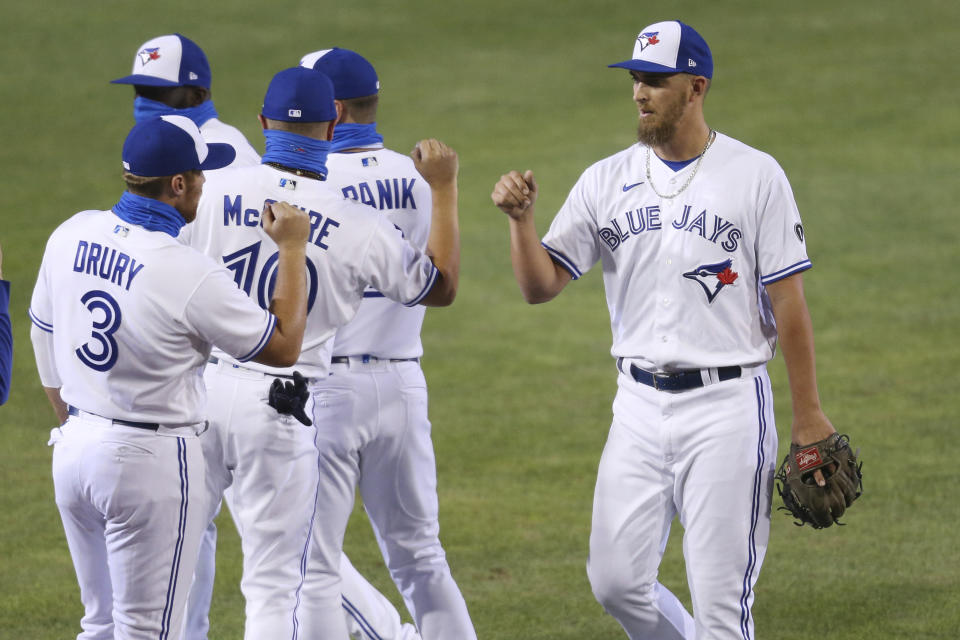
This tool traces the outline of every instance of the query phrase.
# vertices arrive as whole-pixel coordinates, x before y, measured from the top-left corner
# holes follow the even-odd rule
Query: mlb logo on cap
[[[211,74],[209,64],[204,53],[196,43],[179,34],[171,34],[158,37],[148,41],[142,45],[135,56],[131,75],[113,80],[110,83],[155,86],[179,86],[186,85],[199,86],[209,89],[211,85]]]
[[[323,73],[329,77],[333,83],[337,100],[343,100],[373,95],[379,92],[380,84],[375,70],[371,63],[359,54],[351,50],[336,47],[318,51],[303,56],[300,63],[302,67],[310,68]]]
[[[174,175],[193,170],[212,170],[228,166],[235,159],[235,149],[226,143],[205,143],[194,122],[184,116],[170,115],[144,120],[133,127],[125,140],[122,153],[122,163],[125,170],[133,174],[144,177],[158,177]]]
[[[712,78],[713,72],[712,54],[705,40],[691,27],[679,21],[667,21],[650,25],[642,30],[635,41],[632,59],[607,66],[656,73],[675,73],[680,72]]]

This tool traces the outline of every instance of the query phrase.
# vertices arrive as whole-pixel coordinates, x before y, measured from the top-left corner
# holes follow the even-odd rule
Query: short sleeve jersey
[[[73,216],[54,231],[47,244],[29,311],[33,324],[53,335],[53,349],[63,400],[72,406],[110,418],[177,426],[201,422],[205,409],[205,392],[200,373],[214,343],[243,362],[256,356],[270,340],[277,319],[250,301],[235,285],[228,272],[208,258],[166,234],[126,223],[110,211],[84,211]]]
[[[425,251],[429,234],[432,209],[432,194],[429,186],[416,170],[411,157],[386,149],[376,149],[360,152],[330,154],[327,159],[328,183],[345,197],[367,205],[400,229],[408,242],[421,251]],[[356,316],[337,331],[333,355],[371,355],[381,358],[416,358],[423,354],[420,335],[425,312],[423,305],[410,307],[391,300],[373,288],[367,288]]]
[[[637,359],[659,370],[762,364],[773,357],[777,330],[764,286],[810,267],[800,216],[786,176],[772,157],[719,133],[699,163],[694,162],[675,172],[641,143],[594,164],[581,175],[542,241],[555,261],[577,279],[600,259],[613,336],[612,355]],[[646,175],[648,152],[651,177],[659,194],[672,195],[696,172],[688,186],[675,198],[658,197]]]
[[[222,170],[208,178],[203,191],[194,228],[189,240],[192,246],[215,259],[232,273],[237,284],[263,308],[268,308],[276,278],[278,248],[260,226],[262,211],[266,202],[285,201],[308,212],[311,226],[307,249],[308,314],[301,356],[295,368],[306,376],[317,377],[328,373],[335,331],[352,318],[363,300],[364,291],[371,288],[406,306],[417,305],[427,296],[439,274],[429,257],[409,243],[389,219],[366,206],[344,198],[340,191],[321,181],[296,176],[265,165]],[[290,369],[279,369],[251,363],[249,367],[275,374],[289,374]]]
[[[201,135],[206,143],[228,143],[236,150],[236,156],[230,167],[248,166],[258,164],[260,160],[259,156],[244,136],[237,128],[222,122],[216,118],[210,118],[199,128]]]

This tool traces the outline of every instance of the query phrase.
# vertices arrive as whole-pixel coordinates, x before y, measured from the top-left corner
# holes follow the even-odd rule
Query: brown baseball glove
[[[862,462],[858,462],[858,453],[851,450],[848,436],[835,433],[825,439],[805,446],[791,444],[790,451],[777,471],[778,490],[785,506],[778,509],[787,511],[798,520],[797,525],[809,524],[816,529],[828,527],[835,523],[840,524],[839,519],[845,511],[862,493]],[[819,468],[827,484],[822,487],[817,484],[813,476]]]

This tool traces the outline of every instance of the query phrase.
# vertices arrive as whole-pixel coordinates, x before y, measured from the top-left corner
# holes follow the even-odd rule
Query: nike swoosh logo
[[[644,184],[644,182],[642,181],[630,185],[624,184],[622,187],[622,192],[626,192],[635,187]]]

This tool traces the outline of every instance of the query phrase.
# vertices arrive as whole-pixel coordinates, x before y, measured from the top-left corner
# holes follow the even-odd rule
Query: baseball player
[[[199,375],[214,343],[238,360],[283,366],[294,363],[301,349],[306,313],[305,243],[309,233],[309,216],[288,204],[271,202],[261,212],[264,228],[279,248],[277,279],[269,311],[242,295],[225,269],[175,239],[182,226],[194,220],[204,179],[201,170],[221,168],[234,159],[234,150],[226,144],[205,144],[195,124],[183,116],[165,116],[139,122],[127,136],[122,155],[127,190],[110,211],[81,211],[62,224],[49,238],[30,306],[33,342],[40,379],[62,425],[51,432],[55,494],[81,591],[85,611],[80,639],[180,638],[183,610],[208,509],[204,487],[205,464],[198,437],[206,429],[204,388]]]
[[[253,165],[259,163],[259,156],[239,130],[220,121],[211,96],[212,75],[206,55],[196,43],[178,33],[155,37],[141,45],[134,57],[131,74],[111,81],[115,84],[134,85],[134,117],[137,123],[147,118],[168,115],[180,115],[191,119],[200,130],[206,143],[229,143],[236,151],[236,157],[231,166]]]
[[[133,84],[135,89],[134,116],[137,121],[161,115],[181,115],[190,118],[200,129],[201,135],[207,143],[227,142],[236,149],[236,158],[226,167],[253,166],[260,164],[260,157],[239,130],[218,120],[210,94],[212,76],[206,55],[196,43],[179,34],[158,36],[140,46],[134,56],[132,74],[112,81],[117,84]],[[209,612],[214,585],[217,530],[212,520],[204,534],[186,611],[185,640],[206,640],[209,627]],[[353,600],[358,603],[350,609],[348,623],[356,625],[355,619],[374,620],[399,620],[399,615],[390,603],[346,561],[344,571],[344,589],[353,594]],[[400,638],[399,632],[389,635],[385,631],[380,634],[385,639]],[[181,237],[187,243],[191,227],[184,227]],[[377,625],[383,630],[387,625]]]
[[[308,278],[308,319],[303,351],[295,369],[277,369],[238,362],[232,355],[216,353],[206,371],[211,429],[204,441],[210,495],[216,501],[228,485],[234,487],[230,506],[241,534],[245,568],[240,586],[246,599],[246,638],[347,637],[339,585],[329,600],[308,602],[301,593],[319,476],[314,431],[301,406],[279,415],[270,393],[274,379],[285,380],[292,388],[315,384],[328,376],[334,331],[353,316],[368,285],[405,304],[449,305],[456,292],[459,245],[456,221],[456,155],[437,141],[423,141],[414,152],[415,161],[436,185],[434,197],[442,202],[435,210],[434,223],[440,230],[431,246],[432,259],[406,242],[392,223],[361,205],[346,200],[324,182],[327,156],[337,114],[330,80],[320,72],[298,67],[278,72],[267,89],[261,117],[267,147],[259,166],[224,171],[210,178],[199,208],[201,222],[189,237],[192,245],[222,262],[235,276],[236,283],[255,300],[263,303],[269,293],[275,269],[275,247],[259,228],[257,210],[263,203],[287,198],[309,213],[311,224],[306,267]],[[322,624],[318,631],[299,624],[303,615]]]
[[[2,271],[0,271],[0,405],[4,404],[7,400],[11,383],[13,350],[12,328],[9,313],[10,282],[2,279]],[[2,251],[0,251],[0,268],[2,268]]]
[[[387,565],[423,638],[468,640],[476,637],[464,600],[451,574],[439,537],[436,467],[427,412],[427,388],[419,360],[423,353],[420,334],[426,308],[405,306],[368,287],[357,315],[336,333],[330,377],[320,386],[313,410],[322,469],[310,558],[320,570],[310,572],[302,594],[307,601],[335,591],[336,575],[322,568],[337,567],[357,485]],[[328,181],[342,196],[363,203],[403,231],[404,237],[421,250],[426,248],[430,232],[431,196],[429,187],[410,158],[385,148],[376,127],[379,81],[374,67],[358,53],[337,47],[310,53],[300,63],[330,76],[342,112],[334,133],[332,152],[327,159]]]
[[[685,23],[671,21],[652,24],[639,32],[632,59],[609,66],[628,69],[639,114],[638,143],[589,167],[578,180],[541,243],[533,221],[538,188],[532,172],[504,174],[491,193],[494,203],[509,216],[513,270],[525,298],[532,304],[550,300],[601,260],[619,378],[611,429],[598,469],[587,572],[596,598],[633,638],[753,638],[753,589],[767,546],[777,439],[770,385],[765,366],[779,340],[788,370],[793,407],[792,439],[799,444],[817,441],[835,432],[820,407],[816,384],[812,331],[800,274],[810,266],[799,214],[787,178],[773,158],[708,127],[702,104],[713,74],[713,59],[704,38]],[[673,516],[678,515],[684,528],[683,547],[694,610],[692,617],[656,577]]]

